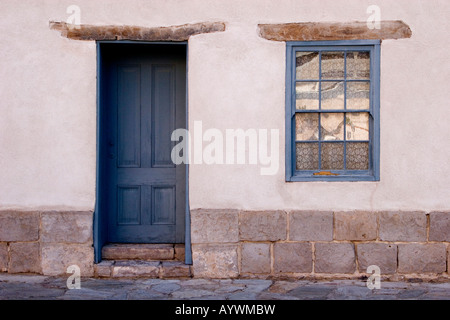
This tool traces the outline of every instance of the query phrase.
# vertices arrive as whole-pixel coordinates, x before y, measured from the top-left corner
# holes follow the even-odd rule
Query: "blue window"
[[[379,94],[380,64],[380,41],[359,40],[351,41],[287,42],[286,99],[286,181],[379,181],[379,159],[380,155],[379,128],[380,109]]]

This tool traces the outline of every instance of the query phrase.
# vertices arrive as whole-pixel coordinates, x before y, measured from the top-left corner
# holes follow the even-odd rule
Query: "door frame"
[[[102,82],[102,44],[133,44],[137,46],[142,44],[163,45],[182,45],[186,47],[186,100],[185,107],[186,113],[185,128],[188,129],[189,116],[188,111],[188,45],[188,41],[176,42],[154,42],[142,41],[120,40],[96,41],[96,61],[97,65],[96,100],[97,115],[96,144],[96,179],[95,204],[93,226],[94,258],[94,263],[100,263],[102,259],[102,248],[105,243],[105,237],[107,233],[107,222],[103,207],[103,201],[99,186],[101,181],[102,173],[104,169],[100,158],[102,145],[101,141],[104,124],[103,122],[101,90]],[[186,164],[186,184],[185,213],[185,264],[192,265],[191,235],[189,197],[189,164]],[[187,153],[191,151],[188,148],[189,142],[186,146]]]

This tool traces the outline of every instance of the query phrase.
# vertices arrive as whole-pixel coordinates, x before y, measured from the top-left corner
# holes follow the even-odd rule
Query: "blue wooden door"
[[[175,142],[171,142],[171,133],[178,128],[185,128],[186,118],[185,98],[186,76],[186,47],[175,45],[152,45],[112,44],[103,47],[103,69],[102,73],[105,122],[104,137],[105,144],[103,161],[107,162],[104,182],[107,216],[107,241],[115,243],[183,243],[185,228],[185,200],[186,170],[185,165],[175,165],[171,159],[171,152]]]

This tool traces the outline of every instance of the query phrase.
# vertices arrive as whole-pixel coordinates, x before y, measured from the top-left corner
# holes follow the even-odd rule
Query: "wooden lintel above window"
[[[81,25],[68,24],[64,22],[56,22],[50,21],[50,29],[56,30],[60,31],[62,36],[75,40],[89,40],[93,41],[110,40],[130,40],[153,41],[186,41],[191,36],[199,34],[225,31],[226,26],[224,22],[207,22],[165,27],[144,27],[120,25],[108,25],[102,26],[81,24]]]
[[[410,27],[402,21],[381,21],[379,28],[370,29],[366,22],[327,23],[323,22],[296,23],[278,24],[258,24],[259,35],[267,40],[280,41],[316,41],[339,40],[376,40],[411,38],[412,34]]]

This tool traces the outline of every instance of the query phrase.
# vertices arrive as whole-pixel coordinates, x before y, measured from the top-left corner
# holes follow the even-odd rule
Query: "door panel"
[[[103,133],[107,146],[101,160],[106,162],[106,174],[102,182],[103,198],[107,201],[108,235],[108,242],[123,243],[184,243],[186,165],[175,166],[171,160],[171,151],[175,143],[171,141],[171,135],[174,129],[185,127],[186,46],[111,44],[109,51],[105,45],[104,51],[102,79],[106,79],[104,100],[102,114],[105,114],[107,124]]]

